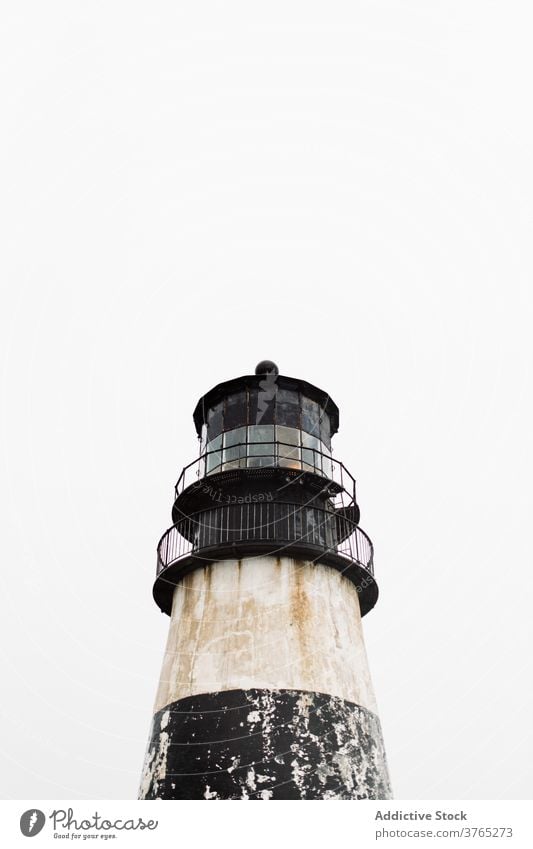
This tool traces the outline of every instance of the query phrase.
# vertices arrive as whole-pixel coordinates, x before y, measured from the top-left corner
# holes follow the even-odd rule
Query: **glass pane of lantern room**
[[[220,450],[222,443],[222,436],[221,434],[207,444],[207,474],[217,469],[221,465],[222,459],[222,454]]]
[[[302,430],[319,438],[320,436],[320,426],[319,422],[320,416],[320,407],[316,402],[306,397],[302,397]]]
[[[302,443],[304,447],[309,448],[316,449],[320,450],[320,443],[319,439],[315,436],[305,432],[302,432]]]
[[[247,415],[247,395],[246,391],[242,391],[229,395],[226,399],[226,404],[224,416],[224,430],[226,431],[246,425]]]
[[[251,456],[265,456],[274,454],[274,425],[257,425],[248,427],[248,454]]]
[[[245,452],[246,446],[240,445],[224,448],[223,455],[223,470],[242,467],[244,465],[241,461],[245,456]]]
[[[328,477],[333,478],[333,470],[330,450],[327,445],[321,442],[321,450],[323,454],[322,459],[322,466],[324,474]]]
[[[222,432],[223,412],[223,402],[220,402],[208,411],[207,424],[207,428],[208,440],[210,441],[216,437]]]
[[[216,451],[221,448],[222,444],[222,433],[207,443],[207,450],[208,452],[212,451]]]
[[[248,447],[247,445],[248,458],[247,465],[250,467],[258,467],[273,466],[275,457],[274,430],[274,425],[256,425],[248,427]]]
[[[271,467],[274,465],[274,461],[272,455],[266,456],[248,456],[246,460],[247,465],[249,468],[260,467]]]
[[[276,425],[276,437],[279,461],[279,465],[283,467],[294,468],[301,468],[300,459],[300,429]]]
[[[305,463],[312,466],[312,470],[322,474],[322,462],[320,453],[321,449],[321,443],[317,437],[303,431],[302,430],[303,458]]]
[[[329,447],[331,442],[330,435],[330,423],[329,416],[323,411],[321,411],[320,428],[320,437],[323,443],[324,443]]]
[[[301,468],[300,439],[300,430],[296,428],[282,426],[278,425],[276,428],[276,435],[278,446],[279,465],[283,467],[294,468]]]
[[[256,425],[270,425],[274,423],[275,401],[277,386],[266,379],[259,382],[258,386],[251,387],[249,391],[249,408],[248,423],[253,426]]]
[[[221,464],[222,457],[221,452],[214,452],[207,455],[207,475],[215,471],[220,468]]]
[[[257,414],[258,390],[256,386],[251,386],[248,390],[248,417],[247,421],[249,425],[256,425]]]
[[[299,395],[298,391],[292,391],[285,389],[279,389],[276,398],[276,420],[278,425],[295,428],[299,428],[301,416]]]
[[[246,443],[246,427],[239,427],[224,433],[224,447],[234,446],[240,443]]]
[[[246,464],[242,462],[246,455],[246,427],[240,427],[224,433],[224,445],[223,460],[224,466],[223,470],[242,467]]]
[[[299,446],[289,446],[279,445],[279,458],[278,462],[280,467],[283,467],[295,469],[301,469],[300,450]]]
[[[302,448],[302,468],[307,471],[314,471],[315,465],[315,459],[313,450],[306,448]]]
[[[280,443],[286,443],[290,445],[300,445],[300,429],[278,425],[276,427],[276,441]]]

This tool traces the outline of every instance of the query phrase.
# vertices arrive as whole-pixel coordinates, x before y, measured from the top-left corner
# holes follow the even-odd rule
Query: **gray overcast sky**
[[[532,794],[531,578],[531,196],[531,12],[527,2],[297,2],[265,3],[12,3],[3,16],[0,51],[2,65],[3,305],[0,316],[2,435],[1,749],[4,761],[0,790],[5,798],[133,798],[136,793],[169,622],[151,600],[156,541],[170,522],[171,492],[180,468],[194,458],[197,448],[191,414],[198,397],[218,381],[252,371],[259,358],[275,358],[282,372],[309,380],[330,392],[342,411],[335,451],[357,478],[362,524],[374,540],[381,601],[363,621],[396,798],[526,798]]]

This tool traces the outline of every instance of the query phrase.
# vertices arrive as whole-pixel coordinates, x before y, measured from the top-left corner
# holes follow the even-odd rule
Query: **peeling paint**
[[[387,799],[392,797],[379,721],[376,715],[359,705],[324,693],[293,690],[226,690],[190,697],[168,706],[154,718],[153,731],[139,798],[188,799]]]
[[[147,753],[141,781],[141,787],[140,798],[145,798],[145,794],[152,790],[157,796],[159,787],[166,779],[166,774],[168,750],[170,739],[169,734],[165,731],[161,731],[158,738],[152,737]]]
[[[252,791],[256,791],[256,782],[255,771],[252,766],[252,768],[248,770],[246,781],[247,787]]]

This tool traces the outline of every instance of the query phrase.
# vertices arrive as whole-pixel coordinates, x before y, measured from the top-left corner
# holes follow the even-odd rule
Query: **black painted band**
[[[379,719],[375,714],[352,702],[322,693],[292,690],[241,689],[191,696],[169,704],[154,716],[139,797],[146,799],[387,799],[392,797]]]

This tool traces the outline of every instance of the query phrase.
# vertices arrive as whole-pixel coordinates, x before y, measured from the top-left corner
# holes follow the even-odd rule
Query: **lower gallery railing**
[[[264,502],[223,505],[216,506],[182,518],[163,535],[158,546],[157,571],[158,575],[167,567],[183,558],[217,546],[256,544],[265,544],[265,553],[269,553],[268,543],[272,544],[271,554],[278,553],[286,545],[321,548],[326,552],[339,555],[373,573],[373,546],[368,536],[349,518],[334,511],[306,505],[283,502]]]

